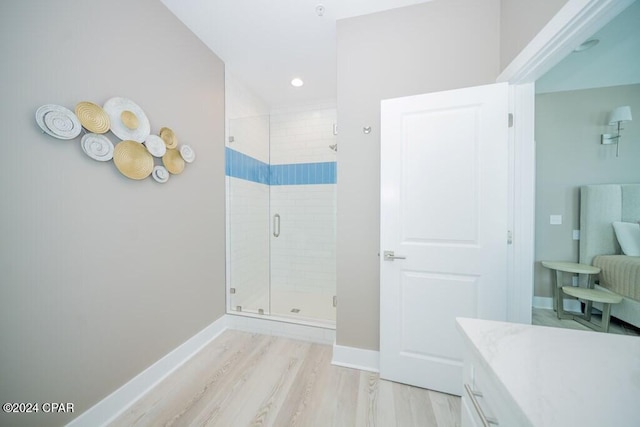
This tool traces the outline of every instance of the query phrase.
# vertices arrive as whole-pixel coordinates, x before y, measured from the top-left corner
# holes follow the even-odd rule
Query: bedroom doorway
[[[514,125],[510,132],[511,152],[510,227],[513,232],[513,243],[509,252],[509,269],[508,314],[509,321],[531,323],[532,300],[534,292],[535,238],[535,179],[536,173],[534,128],[535,130],[535,82],[564,58],[578,45],[633,3],[633,0],[593,0],[589,1],[569,0],[560,11],[538,34],[509,65],[498,78],[497,82],[506,82],[510,83],[510,110],[514,116]]]
[[[619,144],[604,145],[600,143],[600,134],[614,131],[606,125],[609,113],[617,107],[627,105],[637,115],[640,111],[640,69],[636,54],[640,49],[640,30],[637,25],[640,20],[640,2],[636,1],[598,30],[586,37],[586,42],[580,45],[536,81],[535,109],[536,161],[535,237],[534,308],[552,309],[552,283],[550,273],[540,265],[541,260],[579,261],[580,247],[584,233],[580,233],[580,187],[585,185],[640,182],[640,172],[636,166],[640,155],[640,145],[632,143],[638,136],[636,123],[625,124],[625,134]],[[567,300],[566,308],[572,311],[581,311],[578,300]],[[568,277],[564,285],[577,284]],[[583,277],[580,284],[585,285]]]

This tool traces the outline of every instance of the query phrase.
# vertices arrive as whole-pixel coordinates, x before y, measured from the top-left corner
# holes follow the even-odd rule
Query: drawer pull
[[[498,420],[492,417],[487,417],[484,413],[479,403],[475,397],[482,397],[482,392],[478,391],[473,391],[468,384],[463,384],[475,409],[481,420],[483,427],[489,427],[492,425],[499,425]]]

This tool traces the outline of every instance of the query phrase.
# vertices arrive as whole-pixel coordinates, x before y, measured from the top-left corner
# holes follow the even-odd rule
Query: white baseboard
[[[231,315],[227,315],[221,317],[162,358],[105,398],[70,422],[66,427],[84,427],[105,426],[114,420],[151,389],[175,371],[200,351],[223,332],[228,329],[240,330],[255,333],[278,336],[331,345],[335,340],[335,330],[327,327],[310,326],[258,318]]]
[[[378,351],[342,346],[335,344],[333,346],[333,354],[332,363],[333,365],[356,369],[373,372],[379,372],[379,353]]]
[[[553,309],[553,297],[545,297],[533,296],[533,308],[549,309]],[[564,310],[568,311],[579,312],[581,311],[581,305],[579,301],[575,299],[564,299]]]
[[[228,316],[223,316],[195,335],[105,398],[70,422],[66,427],[93,427],[106,425],[114,420],[136,401],[196,354],[205,346],[227,329]]]

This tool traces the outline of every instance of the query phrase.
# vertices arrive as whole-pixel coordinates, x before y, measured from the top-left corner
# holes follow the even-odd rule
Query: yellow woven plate
[[[159,132],[159,136],[162,138],[165,143],[166,147],[170,149],[176,148],[178,144],[178,141],[176,136],[172,129],[171,129],[167,127],[162,127]]]
[[[100,106],[88,101],[84,101],[77,104],[75,108],[75,112],[83,127],[84,127],[90,132],[100,134],[106,133],[110,128],[110,120],[108,114]]]
[[[139,121],[136,115],[131,111],[126,110],[121,112],[121,119],[124,124],[128,129],[133,130],[137,129],[139,126]]]
[[[129,140],[125,140],[115,145],[113,160],[118,170],[125,176],[131,179],[138,180],[144,179],[152,173],[154,165],[153,157],[146,149],[143,145],[137,142]]]
[[[181,155],[179,151],[175,149],[167,149],[166,154],[162,157],[162,161],[165,167],[170,173],[175,174],[179,174],[183,171],[185,166],[185,162]]]

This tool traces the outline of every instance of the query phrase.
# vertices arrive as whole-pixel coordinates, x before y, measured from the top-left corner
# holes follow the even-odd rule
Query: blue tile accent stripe
[[[270,185],[302,185],[325,184],[336,184],[336,162],[323,162],[319,163],[310,163],[294,164],[270,165]]]
[[[226,175],[232,177],[238,178],[268,185],[302,185],[325,184],[337,184],[337,166],[336,162],[326,162],[293,164],[271,165],[267,164],[230,148],[226,148],[225,152],[226,158]]]
[[[225,150],[225,172],[227,176],[233,177],[263,184],[269,185],[269,165],[256,159],[234,150],[227,148]]]

